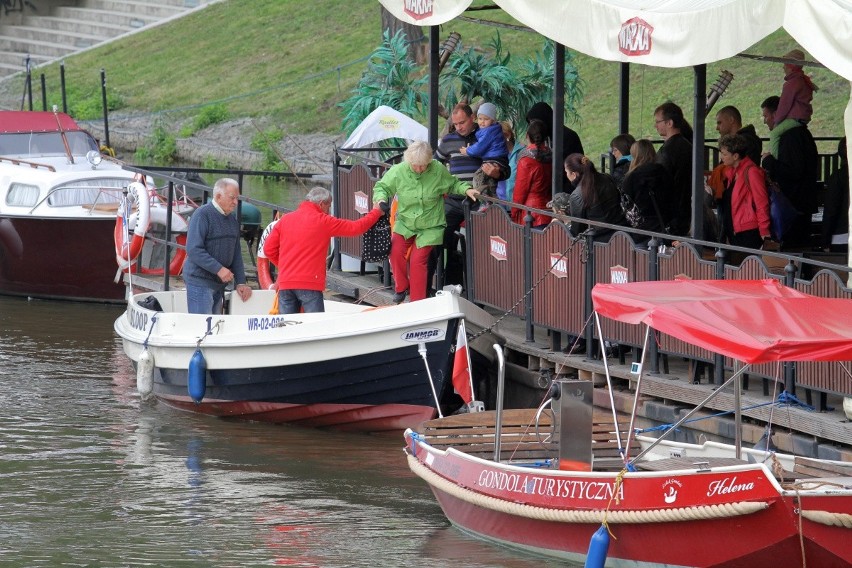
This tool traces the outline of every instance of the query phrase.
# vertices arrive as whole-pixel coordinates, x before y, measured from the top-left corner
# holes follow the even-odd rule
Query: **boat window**
[[[47,200],[48,205],[55,207],[62,207],[111,203],[117,203],[121,200],[123,189],[132,181],[126,178],[98,178],[94,179],[77,180],[63,184],[52,189]]]
[[[39,194],[39,189],[37,186],[19,183],[12,183],[6,198],[6,204],[10,206],[31,207],[37,203]]]
[[[0,155],[21,157],[30,156],[66,156],[65,146],[60,133],[56,132],[48,132],[46,133],[8,133],[0,135]],[[82,131],[65,132],[68,144],[74,156],[84,156],[90,150],[99,150],[97,143],[93,137],[87,133]]]

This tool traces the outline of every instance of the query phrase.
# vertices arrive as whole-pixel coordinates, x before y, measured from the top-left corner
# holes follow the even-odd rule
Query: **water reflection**
[[[3,566],[170,566],[423,567],[453,566],[530,568],[556,565],[474,540],[450,528],[427,486],[408,470],[402,449],[402,436],[366,436],[224,420],[181,412],[152,401],[141,401],[135,389],[135,376],[111,328],[122,307],[53,302],[36,302],[0,297],[0,360],[3,384],[0,394],[0,555]]]

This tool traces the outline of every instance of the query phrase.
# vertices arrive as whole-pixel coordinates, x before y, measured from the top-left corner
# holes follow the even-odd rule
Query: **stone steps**
[[[218,0],[78,0],[70,2],[66,0],[43,0],[34,7],[25,6],[23,13],[4,14],[0,21],[0,80],[16,73],[25,71],[25,62],[28,54],[32,66],[38,66],[110,40],[142,28],[183,15],[191,10]]]

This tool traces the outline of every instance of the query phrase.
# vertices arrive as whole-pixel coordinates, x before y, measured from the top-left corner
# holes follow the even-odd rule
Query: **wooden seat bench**
[[[431,446],[441,449],[452,447],[467,454],[486,459],[493,459],[494,453],[496,413],[491,411],[445,417],[425,422],[417,430]],[[543,412],[539,424],[539,435],[535,434],[535,409],[508,409],[502,413],[501,444],[500,459],[508,461],[541,461],[558,458],[558,446],[552,431],[552,418],[550,412]],[[622,465],[611,414],[596,409],[593,418],[593,461],[596,470],[620,469]],[[626,431],[627,424],[619,424],[622,445],[627,441]],[[640,449],[639,443],[634,440],[631,444],[631,454],[636,455]]]

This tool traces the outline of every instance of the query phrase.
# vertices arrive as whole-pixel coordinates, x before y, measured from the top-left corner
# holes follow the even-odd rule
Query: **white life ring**
[[[258,282],[261,289],[270,290],[275,289],[275,283],[271,275],[270,259],[268,259],[263,251],[263,247],[268,236],[274,227],[281,218],[272,221],[264,230],[259,240],[258,249],[257,270]]]
[[[150,221],[150,198],[146,185],[135,180],[128,185],[128,194],[137,205],[137,211],[131,214],[131,199],[124,199],[120,205],[116,218],[116,223],[114,231],[114,240],[117,262],[120,267],[125,268],[131,264],[138,256],[142,249]],[[133,221],[132,238],[128,238],[131,231],[131,218]]]
[[[185,246],[187,237],[188,223],[185,218],[173,210],[171,214],[171,232],[178,233],[175,237],[175,242],[180,245]],[[158,225],[164,227],[167,225],[168,211],[166,205],[161,203],[156,206],[150,208],[150,214],[149,231],[151,226]],[[172,275],[177,275],[181,273],[186,256],[186,252],[185,248],[177,248],[169,265],[169,273]],[[164,273],[163,268],[157,268],[139,267],[139,272],[144,274],[155,275],[160,275]],[[130,226],[133,227],[134,219],[132,215],[130,221]]]

